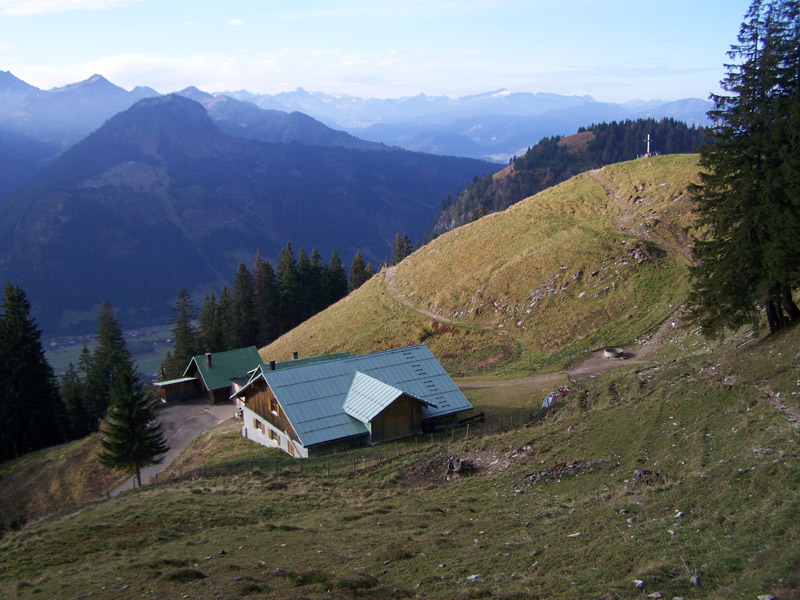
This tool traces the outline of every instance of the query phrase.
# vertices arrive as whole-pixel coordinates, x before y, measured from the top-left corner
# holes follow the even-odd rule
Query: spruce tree
[[[197,320],[198,331],[197,332],[197,339],[198,353],[217,352],[223,350],[223,342],[218,320],[218,308],[214,294],[207,294],[204,298]]]
[[[278,337],[278,317],[277,313],[278,299],[278,291],[274,269],[269,262],[262,259],[260,253],[257,253],[254,261],[253,274],[253,281],[256,327],[257,332],[256,343],[258,347],[265,346]]]
[[[721,86],[728,94],[713,96],[714,108],[709,114],[714,124],[711,131],[713,144],[701,148],[701,183],[695,190],[701,235],[694,245],[695,266],[691,270],[693,285],[690,297],[695,315],[706,333],[720,332],[726,326],[734,328],[747,324],[758,325],[759,310],[764,310],[770,333],[800,320],[800,313],[792,298],[792,292],[800,283],[800,219],[798,155],[800,151],[797,129],[800,100],[800,3],[796,0],[757,0],[752,3],[729,55],[732,60]]]
[[[333,304],[346,296],[348,292],[348,275],[340,258],[337,249],[333,248],[329,264],[330,268],[325,287],[326,307]]]
[[[65,438],[62,424],[63,414],[58,385],[52,369],[47,361],[40,341],[41,333],[30,313],[30,304],[21,288],[8,282],[5,288],[0,321],[0,461],[15,457],[25,452],[63,442]]]
[[[328,306],[325,303],[325,295],[323,287],[323,274],[326,268],[317,249],[313,247],[309,263],[308,288],[310,294],[309,305],[311,313],[309,317],[323,310]]]
[[[350,291],[357,289],[372,277],[373,273],[371,265],[366,264],[359,249],[354,256],[351,266],[349,280],[349,287]]]
[[[126,471],[136,476],[137,482],[141,488],[141,469],[150,465],[157,464],[168,449],[159,424],[155,417],[152,399],[147,395],[131,360],[118,362],[113,372],[109,394],[110,400],[108,412],[101,428],[101,450],[98,456],[101,463],[115,469]]]
[[[109,301],[104,301],[98,313],[97,324],[97,330],[95,336],[97,344],[92,354],[84,386],[84,396],[87,412],[91,421],[91,429],[95,432],[99,427],[100,421],[105,415],[109,402],[109,391],[112,379],[112,375],[119,364],[130,362],[130,356],[122,332]]]
[[[61,396],[66,416],[66,431],[68,439],[79,439],[91,433],[91,420],[84,401],[84,383],[74,365],[71,362],[61,380]]]
[[[257,344],[257,326],[255,308],[255,300],[252,275],[244,263],[240,263],[234,278],[232,300],[231,343],[232,349],[251,346]]]
[[[171,321],[173,325],[171,332],[174,345],[172,351],[167,354],[162,364],[161,374],[164,379],[174,379],[181,376],[192,357],[198,354],[197,341],[197,333],[193,321],[195,317],[191,294],[181,286],[178,293],[173,309],[173,315]]]
[[[276,266],[279,295],[279,312],[280,334],[288,331],[300,322],[299,318],[297,269],[296,262],[291,244],[287,242],[286,246],[282,249]]]
[[[228,286],[223,286],[219,296],[216,313],[217,317],[217,326],[220,338],[220,347],[218,351],[227,351],[235,348],[232,335],[233,327],[233,306],[231,293]]]

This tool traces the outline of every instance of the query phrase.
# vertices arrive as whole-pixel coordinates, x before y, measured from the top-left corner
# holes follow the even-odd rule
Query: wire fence
[[[373,446],[334,450],[330,453],[303,459],[294,458],[284,454],[277,456],[275,448],[267,455],[242,461],[211,464],[185,471],[181,470],[168,476],[155,475],[144,487],[175,484],[182,482],[233,476],[312,477],[346,477],[367,473],[389,462],[394,462],[438,448],[450,452],[450,446],[460,442],[476,440],[529,426],[543,419],[551,409],[524,409],[510,412],[491,421],[476,420],[459,425],[451,425],[437,431],[386,442]]]

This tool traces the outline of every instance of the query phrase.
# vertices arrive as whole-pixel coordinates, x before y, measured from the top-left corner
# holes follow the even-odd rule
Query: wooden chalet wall
[[[418,401],[404,394],[393,402],[370,422],[371,432],[371,443],[373,444],[422,433],[422,406]]]
[[[299,443],[299,440],[290,423],[286,418],[273,393],[263,382],[259,382],[255,388],[254,392],[246,393],[245,400],[245,406],[256,414],[265,421],[269,422],[273,427],[280,431],[287,433],[291,439]]]
[[[193,400],[201,397],[203,391],[201,382],[195,379],[181,382],[159,387],[159,396],[166,402],[171,402]]]

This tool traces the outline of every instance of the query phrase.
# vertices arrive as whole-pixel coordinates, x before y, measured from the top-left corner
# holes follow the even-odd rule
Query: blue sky
[[[276,93],[302,87],[306,90],[385,98],[419,94],[459,96],[505,88],[513,92],[546,92],[571,95],[591,95],[597,100],[619,102],[635,99],[705,98],[718,91],[729,49],[751,0],[283,0],[0,0],[0,67],[43,90],[79,81],[98,73],[126,89],[145,84],[165,94],[192,85],[209,92],[243,89],[256,93]]]

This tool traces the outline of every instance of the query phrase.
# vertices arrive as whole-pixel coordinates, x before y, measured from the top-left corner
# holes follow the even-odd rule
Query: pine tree
[[[310,317],[326,308],[323,286],[323,275],[326,265],[324,265],[319,251],[313,247],[310,259],[308,281],[308,287],[310,294],[309,305],[311,313]]]
[[[255,307],[255,299],[252,275],[244,263],[240,263],[234,278],[232,300],[232,323],[231,342],[232,348],[239,348],[251,346],[257,344],[257,325]]]
[[[171,331],[174,345],[173,350],[166,355],[162,363],[161,376],[165,379],[173,379],[181,376],[192,357],[198,354],[197,341],[197,333],[192,320],[196,318],[193,307],[191,294],[181,286],[179,290],[173,310],[173,316],[171,320],[173,327]]]
[[[84,386],[84,397],[87,412],[91,421],[91,430],[96,431],[99,426],[100,421],[105,415],[109,402],[109,390],[113,373],[117,366],[130,360],[130,356],[119,325],[109,301],[104,301],[98,313],[96,338],[97,344],[92,354]]]
[[[357,289],[372,277],[373,273],[371,265],[366,264],[359,249],[354,256],[351,266],[349,281],[349,287],[350,291]]]
[[[220,338],[220,347],[218,351],[227,351],[236,348],[233,344],[233,308],[232,297],[228,286],[223,286],[219,296],[216,313],[217,327]]]
[[[91,433],[91,420],[84,401],[84,383],[74,365],[71,362],[61,380],[61,396],[66,416],[66,431],[68,439],[79,439]]]
[[[58,385],[52,369],[47,361],[40,341],[41,333],[30,313],[30,305],[22,289],[10,283],[6,284],[0,319],[0,460],[11,458],[28,451],[63,442],[65,438],[62,426],[63,413]]]
[[[204,298],[197,320],[198,329],[197,338],[198,353],[217,352],[223,350],[223,343],[217,315],[218,309],[214,294],[207,294]]]
[[[282,249],[276,266],[279,295],[279,312],[280,334],[291,329],[300,322],[298,307],[298,286],[296,261],[291,244],[287,242],[286,246]]]
[[[720,332],[724,326],[735,328],[748,323],[758,325],[759,305],[764,311],[771,333],[800,320],[800,312],[792,299],[792,291],[800,282],[800,220],[798,156],[800,148],[797,131],[800,94],[800,2],[796,0],[757,0],[752,3],[729,56],[734,62],[729,65],[721,87],[729,94],[713,96],[714,108],[709,114],[713,121],[712,144],[701,149],[701,184],[695,188],[701,238],[694,241],[695,266],[691,269],[693,286],[690,297],[695,315],[706,333]]]
[[[107,466],[134,474],[140,487],[142,483],[141,478],[141,468],[151,465],[157,464],[168,449],[160,427],[155,417],[152,399],[148,398],[132,362],[128,360],[117,364],[113,373],[110,388],[110,402],[107,416],[104,420],[101,430],[101,450],[98,456],[101,463]]]
[[[256,326],[257,334],[256,343],[258,347],[266,346],[279,336],[277,308],[278,304],[278,291],[274,269],[269,262],[262,259],[260,253],[257,253],[254,261],[253,274],[253,280]]]
[[[348,275],[340,258],[337,249],[333,248],[329,263],[330,270],[325,287],[326,307],[333,304],[346,296],[348,292]]]
[[[391,265],[395,265],[399,263],[412,253],[412,247],[409,239],[406,233],[401,237],[398,231],[392,248]]]

